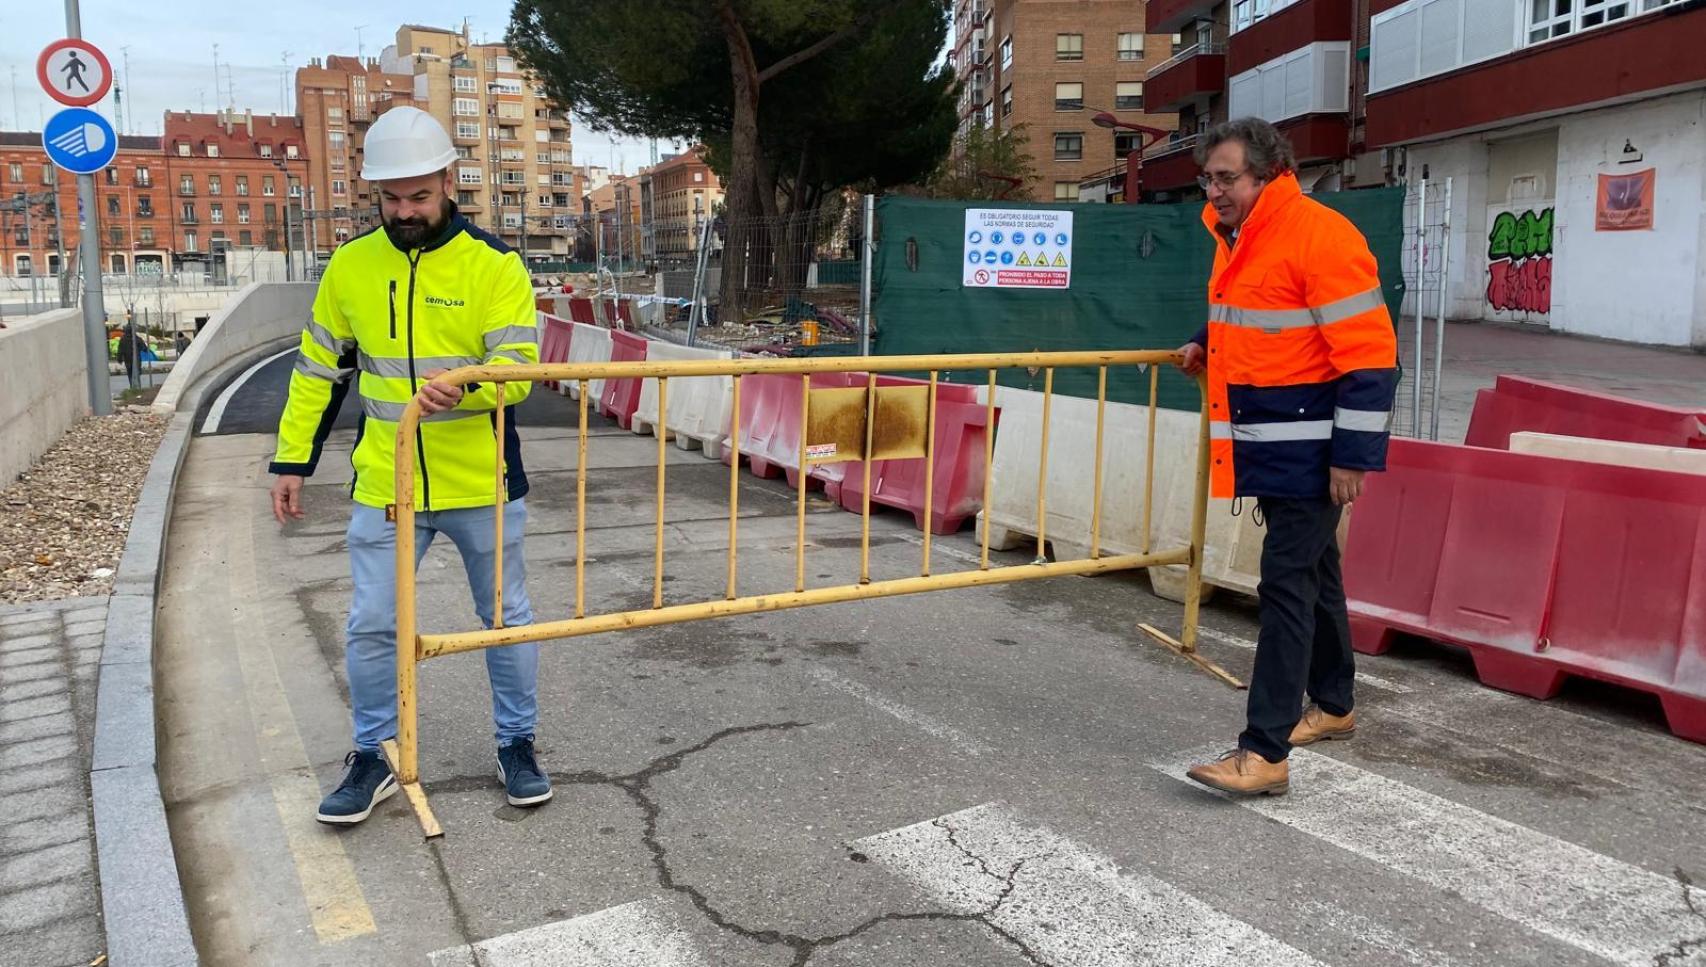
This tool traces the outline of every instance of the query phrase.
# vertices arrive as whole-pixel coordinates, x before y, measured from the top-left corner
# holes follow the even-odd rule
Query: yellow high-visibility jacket
[[[443,234],[421,249],[402,251],[378,228],[339,246],[323,275],[295,364],[270,472],[310,476],[354,374],[363,411],[352,456],[352,497],[359,503],[382,508],[394,502],[394,448],[402,412],[431,371],[475,364],[510,365],[538,362],[538,335],[531,281],[517,253],[455,212]],[[423,418],[415,442],[416,510],[433,511],[493,505],[495,501],[496,385],[470,384],[457,408]],[[528,489],[514,421],[505,419],[504,448],[507,500],[522,497]],[[505,384],[505,407],[524,399],[532,385],[525,381]]]

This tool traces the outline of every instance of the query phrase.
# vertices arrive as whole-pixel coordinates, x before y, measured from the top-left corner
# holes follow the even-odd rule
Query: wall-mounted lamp
[[[1643,159],[1643,154],[1634,146],[1630,140],[1626,139],[1618,160],[1618,164],[1633,163],[1640,163]]]

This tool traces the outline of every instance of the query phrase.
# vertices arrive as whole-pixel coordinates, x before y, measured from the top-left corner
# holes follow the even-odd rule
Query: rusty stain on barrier
[[[1196,651],[1208,488],[1208,414],[1205,406],[1200,414],[1190,544],[1155,550],[1149,548],[1149,482],[1145,490],[1144,550],[1136,554],[1105,555],[1095,546],[1089,559],[1051,562],[1046,555],[1046,473],[1053,374],[1057,368],[1098,367],[1098,455],[1093,470],[1095,494],[1102,491],[1100,447],[1106,402],[1106,368],[1116,366],[1148,366],[1151,383],[1147,482],[1153,481],[1155,380],[1159,366],[1180,361],[1172,350],[1112,351],[787,359],[664,360],[464,367],[439,377],[455,386],[487,381],[497,385],[498,403],[493,423],[501,441],[506,383],[549,380],[575,382],[581,387],[576,484],[575,589],[570,619],[445,634],[418,634],[414,528],[416,485],[413,443],[421,417],[418,402],[409,402],[397,429],[396,502],[389,510],[396,521],[398,734],[383,747],[428,838],[443,834],[419,781],[417,664],[427,658],[488,648],[730,616],[1070,575],[1087,575],[1171,565],[1187,566],[1187,585],[1179,639],[1146,624],[1138,629],[1236,688],[1242,683]],[[724,599],[664,605],[664,433],[658,434],[657,513],[653,595],[650,608],[588,615],[585,608],[585,497],[588,431],[587,385],[592,380],[658,378],[661,415],[670,377],[732,376],[734,392],[727,589]],[[983,500],[988,507],[994,450],[996,371],[1004,368],[1046,372],[1037,488],[1038,554],[1030,564],[990,566],[987,518],[982,529],[982,555],[975,570],[931,574],[931,526],[935,483],[934,422],[941,371],[986,370],[988,374]],[[737,529],[741,377],[761,373],[801,378],[796,579],[793,590],[737,596]],[[805,585],[806,483],[810,464],[865,459],[859,582],[809,589]],[[870,580],[870,473],[874,461],[924,458],[924,553],[917,577]],[[812,389],[811,376],[818,373],[865,373],[865,387]],[[927,386],[877,386],[876,373],[929,372]],[[505,501],[503,447],[497,447],[494,500]]]

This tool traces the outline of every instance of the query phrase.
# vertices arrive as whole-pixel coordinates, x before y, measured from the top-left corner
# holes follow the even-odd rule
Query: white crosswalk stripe
[[[640,900],[566,920],[554,922],[431,954],[430,967],[630,967],[706,967],[708,962],[666,904],[655,900]]]
[[[1292,751],[1290,795],[1235,799],[1240,806],[1376,863],[1458,895],[1491,912],[1547,936],[1627,967],[1649,967],[1666,953],[1702,934],[1706,927],[1684,901],[1686,887],[1678,881],[1308,750]],[[1190,764],[1212,759],[1220,748],[1202,750],[1180,761],[1153,764],[1153,768],[1202,789],[1184,776]],[[1694,905],[1706,907],[1706,896],[1695,890]]]
[[[906,880],[948,911],[963,915],[978,915],[1009,942],[1023,946],[1035,959],[1059,967],[1231,967],[1253,963],[1270,967],[1304,967],[1317,961],[1248,924],[1220,912],[1178,888],[1144,873],[1122,872],[1111,859],[1046,828],[1025,823],[1002,803],[986,804],[856,841],[852,846]]]

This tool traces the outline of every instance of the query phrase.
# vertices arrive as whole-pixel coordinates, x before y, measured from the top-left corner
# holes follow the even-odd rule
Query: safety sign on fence
[[[1069,287],[1072,261],[1072,211],[970,208],[965,211],[963,286],[971,287],[1064,289]]]

